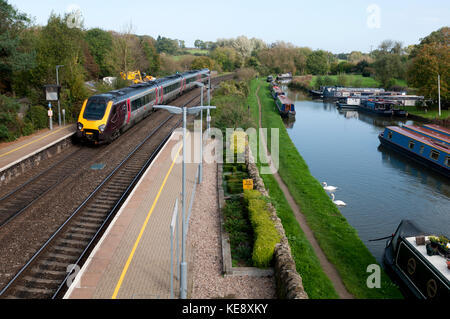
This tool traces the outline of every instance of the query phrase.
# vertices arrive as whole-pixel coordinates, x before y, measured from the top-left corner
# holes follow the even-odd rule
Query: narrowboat
[[[399,286],[406,296],[419,299],[437,300],[446,301],[450,300],[450,268],[449,264],[450,252],[447,236],[433,236],[423,231],[413,222],[409,220],[402,220],[395,233],[387,240],[383,257],[383,262],[386,272]]]
[[[278,96],[282,95],[286,95],[285,94],[280,87],[276,86],[273,86],[272,90],[271,92],[274,99],[276,100]]]
[[[450,178],[450,148],[449,141],[446,137],[444,140],[433,133],[427,133],[425,129],[419,132],[411,127],[397,127],[392,126],[384,128],[386,130],[379,135],[379,139],[382,145],[389,147],[430,168]],[[444,135],[440,134],[442,138]]]
[[[428,129],[439,133],[448,136],[446,137],[450,137],[450,130],[446,128],[433,124],[427,124],[423,126]]]
[[[282,117],[295,117],[296,113],[295,108],[295,104],[284,95],[279,95],[276,100],[276,104],[279,112]]]
[[[427,128],[425,124],[423,127],[412,125],[403,125],[402,127],[414,132],[418,133],[424,136],[433,138],[433,139],[437,140],[438,143],[442,143],[448,145],[446,146],[450,145],[450,136],[448,135],[443,134],[438,131],[432,130],[428,128]]]
[[[337,107],[343,109],[358,109],[361,102],[361,98],[359,97],[346,97],[342,98],[338,98],[340,99],[336,102]]]
[[[286,74],[281,74],[277,76],[277,80],[288,80],[292,79],[292,73],[284,73]]]
[[[383,101],[379,101],[372,99],[368,99],[366,100],[362,100],[360,106],[359,105],[359,110],[365,111],[371,113],[382,116],[392,116],[394,112],[391,107],[391,103],[387,103]]]
[[[271,82],[273,81],[273,76],[269,75],[266,80],[266,81],[270,83]]]

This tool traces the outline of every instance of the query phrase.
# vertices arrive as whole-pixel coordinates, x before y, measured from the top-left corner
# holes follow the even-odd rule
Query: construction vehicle
[[[141,76],[141,72],[139,70],[135,71],[123,72],[120,73],[121,77],[125,80],[129,80],[133,81],[134,84],[152,81],[156,80],[156,78],[152,76],[147,75],[144,73],[143,72]]]

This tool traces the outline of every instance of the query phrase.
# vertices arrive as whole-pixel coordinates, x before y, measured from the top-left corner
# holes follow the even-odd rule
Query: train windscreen
[[[104,116],[106,109],[107,104],[104,100],[90,99],[89,99],[86,106],[84,113],[84,118],[88,120],[101,120]]]

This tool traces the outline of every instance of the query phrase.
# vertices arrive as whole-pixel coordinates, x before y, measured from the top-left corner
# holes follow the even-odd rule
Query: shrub
[[[34,131],[34,127],[32,122],[26,121],[23,125],[21,129],[21,132],[23,136],[27,136],[32,134]]]
[[[274,251],[276,244],[280,242],[281,237],[270,217],[270,213],[267,208],[267,204],[262,195],[257,191],[244,191],[244,197],[248,207],[249,217],[255,236],[252,258],[255,267],[266,268],[270,266],[273,258]]]
[[[26,120],[28,120],[32,125],[35,129],[39,129],[46,128],[48,124],[48,116],[46,108],[42,106],[38,105],[34,106],[31,106],[26,116]]]

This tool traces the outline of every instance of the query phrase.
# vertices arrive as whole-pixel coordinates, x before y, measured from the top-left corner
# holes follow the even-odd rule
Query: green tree
[[[156,48],[159,54],[160,53],[166,53],[171,55],[175,55],[179,50],[179,44],[178,40],[174,40],[169,38],[158,36],[157,40],[156,41]]]
[[[441,78],[441,98],[445,105],[448,105],[450,101],[450,38],[447,38],[447,44],[442,44],[438,42],[426,44],[423,45],[414,58],[408,70],[408,84],[418,89],[420,94],[432,99],[437,103],[438,97],[438,73]]]
[[[204,56],[200,57],[198,57],[193,60],[192,65],[191,64],[192,69],[201,69],[208,68],[209,70],[213,70],[214,68],[214,62],[211,58]]]
[[[29,49],[25,42],[25,39],[22,35],[25,29],[29,26],[30,20],[25,14],[19,12],[6,1],[4,0],[0,0],[0,92],[11,92],[13,89],[14,75],[19,72],[24,71],[34,66],[35,53],[34,50],[27,50]]]
[[[315,75],[321,75],[325,74],[329,71],[328,64],[328,57],[326,52],[322,50],[318,50],[314,51],[307,57],[306,62],[307,71],[312,74]]]
[[[95,61],[99,67],[99,75],[101,78],[114,75],[115,71],[111,55],[113,51],[113,39],[112,34],[108,32],[98,28],[94,28],[87,31],[85,35],[85,39],[89,46],[90,53],[91,53]]]
[[[402,55],[402,46],[400,42],[396,42],[389,40],[384,40],[380,45],[378,50],[374,52],[375,58],[374,66],[376,79],[380,82],[382,87],[389,88],[394,82],[395,78],[404,78],[406,69],[406,57]]]

